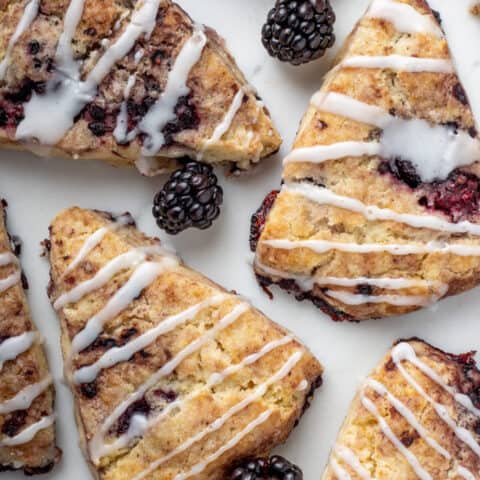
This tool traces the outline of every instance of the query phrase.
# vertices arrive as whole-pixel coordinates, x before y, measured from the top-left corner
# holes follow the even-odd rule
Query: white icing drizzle
[[[429,15],[424,15],[411,6],[405,3],[401,3],[394,0],[374,0],[365,16],[369,18],[378,18],[386,20],[393,24],[397,31],[405,33],[425,33],[439,38],[443,38],[443,33],[434,19]]]
[[[93,460],[96,464],[101,458],[129,445],[133,439],[140,436],[146,431],[159,423],[173,411],[189,401],[208,391],[213,387],[220,384],[227,378],[242,370],[244,368],[253,364],[275,349],[293,342],[293,336],[286,336],[276,340],[272,341],[263,346],[261,350],[246,357],[238,363],[230,366],[221,372],[213,373],[203,387],[197,391],[176,400],[165,407],[158,415],[133,425],[133,420],[128,432],[119,437],[111,444],[105,444],[103,439],[105,430],[93,438],[90,444],[90,452]]]
[[[12,52],[16,44],[22,35],[30,26],[37,16],[39,8],[40,0],[30,0],[28,4],[25,7],[21,18],[17,26],[15,31],[10,39],[3,59],[0,63],[0,81],[4,78],[8,67],[10,64]]]
[[[264,383],[256,387],[254,391],[232,407],[220,417],[201,431],[187,440],[168,454],[152,463],[147,469],[134,477],[134,480],[141,480],[156,470],[164,463],[183,452],[195,444],[199,442],[208,435],[218,430],[224,426],[228,420],[265,395],[269,387],[285,378],[298,363],[303,356],[302,352],[295,352],[281,368]],[[191,476],[199,474],[205,469],[209,462],[204,461],[196,465],[186,474],[180,474],[175,477],[177,479],[185,479]]]
[[[438,231],[455,234],[459,234],[464,233],[476,236],[480,236],[480,225],[467,221],[463,221],[454,223],[434,215],[419,215],[403,213],[397,213],[392,210],[371,205],[367,205],[356,199],[336,194],[331,190],[308,183],[287,183],[282,189],[287,192],[300,195],[318,204],[330,205],[357,213],[362,214],[368,221],[392,221],[408,225],[414,228],[425,228]]]
[[[163,129],[168,122],[175,118],[175,109],[179,98],[188,94],[190,90],[187,85],[187,81],[191,70],[200,59],[204,48],[207,43],[207,38],[202,28],[198,25],[192,35],[186,42],[179,53],[169,74],[166,87],[155,104],[150,109],[138,125],[139,130],[147,135],[142,153],[145,156],[155,156],[165,143],[165,138],[162,132]]]
[[[211,146],[220,141],[223,136],[227,133],[231,126],[233,121],[241,106],[246,93],[244,88],[241,88],[235,95],[231,104],[221,123],[217,126],[212,135],[205,143],[201,151],[198,155],[198,160],[201,160],[205,151]]]
[[[347,157],[373,156],[377,156],[381,154],[381,144],[377,142],[364,142],[348,141],[346,142],[340,142],[328,145],[317,145],[310,147],[306,147],[294,149],[284,160],[283,164],[287,165],[291,163],[322,163],[326,161],[341,159]]]
[[[445,179],[455,168],[472,164],[480,159],[480,141],[463,131],[454,132],[451,128],[443,125],[432,125],[427,121],[419,119],[404,119],[393,116],[381,108],[364,103],[346,95],[330,92],[319,92],[312,97],[312,104],[320,110],[381,128],[383,132],[380,141],[380,155],[386,158],[395,158],[400,157],[411,161],[417,172],[424,182],[431,182]],[[356,146],[358,155],[364,155],[365,147]],[[333,153],[338,152],[341,147],[332,147]],[[429,144],[430,148],[425,150],[424,146]]]
[[[374,391],[379,395],[386,398],[388,401],[417,432],[429,445],[443,457],[448,460],[452,458],[451,454],[438,443],[421,424],[417,419],[413,412],[402,402],[395,396],[381,383],[372,379],[367,379],[366,386]]]
[[[21,281],[21,272],[17,270],[14,274],[11,275],[4,279],[0,279],[0,293],[7,291],[9,289]]]
[[[58,310],[66,305],[70,303],[75,303],[79,301],[88,294],[104,286],[118,273],[124,270],[138,267],[143,262],[144,262],[149,254],[156,254],[160,255],[166,252],[160,247],[153,246],[151,247],[145,247],[131,250],[114,258],[103,267],[91,278],[82,282],[75,287],[60,296],[54,303],[54,309]]]
[[[441,291],[448,289],[448,285],[433,281],[402,278],[397,278],[381,277],[377,278],[359,277],[352,278],[311,276],[295,274],[272,268],[261,263],[257,259],[254,264],[269,276],[287,279],[293,279],[302,290],[307,292],[313,290],[315,285],[325,286],[330,285],[345,287],[356,287],[360,285],[368,285],[388,290],[397,290],[411,288],[435,288]]]
[[[28,443],[33,440],[36,435],[41,431],[46,429],[50,427],[54,424],[55,420],[55,415],[44,417],[39,421],[31,425],[14,437],[8,438],[3,438],[0,442],[0,446],[11,447],[21,445]]]
[[[335,458],[331,458],[330,461],[330,465],[334,473],[338,480],[351,480],[351,477],[347,471],[341,467]]]
[[[478,417],[480,417],[480,411],[476,409],[468,396],[459,393],[454,389],[445,383],[441,377],[427,365],[418,358],[412,346],[407,343],[399,343],[392,351],[392,358],[399,371],[407,382],[427,401],[431,404],[438,415],[451,429],[460,440],[470,447],[475,454],[480,457],[480,446],[471,433],[463,427],[459,426],[451,416],[445,406],[437,402],[430,396],[426,392],[419,384],[406,370],[402,364],[402,361],[408,361],[420,369],[423,373],[449,393],[459,404]]]
[[[89,319],[85,327],[72,339],[71,352],[72,357],[91,345],[102,331],[105,323],[114,318],[127,308],[132,302],[136,298],[140,295],[143,290],[151,285],[159,275],[178,264],[176,260],[167,257],[158,262],[145,262],[137,267],[127,282],[116,292],[102,309],[95,315]]]
[[[379,304],[383,303],[395,306],[421,306],[425,307],[431,305],[439,300],[445,293],[440,296],[436,295],[428,296],[402,295],[369,295],[357,294],[344,291],[328,290],[324,293],[330,297],[339,301],[347,305],[355,306],[369,304]]]
[[[73,261],[67,266],[62,276],[64,276],[76,268],[80,263],[84,261],[87,257],[102,241],[109,232],[114,231],[128,224],[131,219],[131,217],[127,214],[119,216],[110,226],[102,227],[89,236],[83,244]]]
[[[455,72],[452,61],[449,59],[423,58],[404,56],[392,54],[384,56],[354,56],[344,59],[338,68],[358,68],[381,69],[390,69],[414,73],[426,72],[448,74]]]
[[[95,363],[77,370],[74,374],[73,379],[75,384],[90,383],[94,381],[102,370],[109,368],[119,363],[127,361],[136,353],[142,350],[153,343],[159,337],[173,330],[181,324],[196,317],[199,312],[211,306],[216,305],[222,302],[226,299],[226,295],[220,294],[211,297],[189,308],[178,314],[166,318],[158,325],[121,347],[116,347],[112,348],[102,355]]]
[[[431,476],[421,465],[417,457],[407,448],[403,444],[400,439],[396,436],[380,413],[375,405],[371,400],[364,396],[361,399],[362,404],[376,419],[383,433],[405,458],[416,474],[421,480],[433,480]]]
[[[273,412],[270,410],[266,410],[253,421],[248,424],[243,430],[239,432],[230,440],[213,454],[209,456],[203,461],[195,465],[191,470],[186,473],[179,474],[174,477],[174,480],[184,480],[193,476],[197,475],[203,471],[207,466],[215,461],[223,455],[227,451],[234,448],[239,442],[257,428],[257,427],[266,422]]]
[[[16,136],[17,140],[29,140],[33,138],[45,145],[54,145],[59,142],[73,125],[75,116],[90,102],[95,98],[98,86],[109,73],[114,65],[128,54],[142,35],[150,36],[154,29],[158,10],[163,0],[145,0],[139,8],[134,11],[130,21],[116,41],[109,46],[84,81],[80,80],[80,64],[74,60],[72,49],[72,39],[81,19],[85,0],[72,0],[67,11],[64,22],[64,29],[58,45],[56,57],[60,73],[47,83],[46,93],[42,95],[33,94],[31,100],[24,106],[25,118],[18,126]],[[45,115],[49,117],[49,122],[44,122]]]
[[[93,458],[100,458],[98,453],[104,446],[103,437],[130,405],[143,397],[147,391],[154,387],[162,378],[169,375],[188,357],[199,350],[207,343],[216,337],[217,334],[232,324],[252,307],[246,303],[241,303],[234,307],[232,311],[221,319],[216,325],[192,342],[166,363],[163,367],[153,374],[141,385],[127,399],[120,403],[103,423],[97,435],[96,434],[90,443],[90,449]]]
[[[338,458],[339,458],[352,468],[359,477],[363,480],[373,480],[368,471],[361,463],[352,450],[342,445],[336,445],[334,452]]]
[[[22,390],[12,398],[4,402],[0,403],[0,415],[4,415],[16,411],[29,409],[35,399],[47,389],[52,383],[52,376],[47,376],[46,378],[39,382],[28,386]]]
[[[24,353],[30,349],[35,342],[39,340],[39,335],[35,332],[26,332],[18,336],[9,338],[0,344],[0,372],[3,368],[3,365],[8,361],[15,360],[20,354]]]
[[[299,384],[296,389],[298,392],[302,392],[306,390],[307,389],[309,385],[308,381],[304,379]]]
[[[10,252],[8,252],[0,254],[0,267],[7,266],[11,264],[18,264],[18,260],[16,256]]]
[[[391,244],[369,243],[363,244],[338,242],[323,240],[303,240],[295,241],[284,239],[268,240],[262,241],[262,244],[273,248],[287,250],[293,250],[303,248],[309,249],[317,253],[322,254],[334,250],[350,253],[358,254],[377,253],[386,253],[399,256],[423,254],[451,254],[461,256],[480,256],[480,246],[472,245],[454,244],[450,244],[443,242],[429,242],[423,245],[405,244]]]
[[[476,480],[476,477],[467,469],[461,466],[458,466],[454,472],[454,475],[458,475],[465,479],[466,480]]]

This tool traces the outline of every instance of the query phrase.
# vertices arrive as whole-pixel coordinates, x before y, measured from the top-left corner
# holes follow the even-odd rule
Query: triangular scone
[[[214,31],[197,24],[176,4],[167,0],[141,0],[129,2],[85,0],[58,2],[51,0],[5,0],[0,13],[0,146],[29,149],[39,154],[103,160],[116,165],[137,165],[144,175],[175,167],[177,158],[188,156],[212,163],[223,163],[244,171],[278,149],[281,141],[263,104],[238,68],[223,42]]]
[[[45,473],[51,470],[60,459],[61,453],[55,444],[55,419],[53,410],[54,398],[54,390],[45,355],[41,343],[41,338],[32,321],[23,285],[24,281],[16,250],[20,248],[8,235],[5,224],[6,219],[5,204],[0,201],[0,472],[11,470],[23,470],[26,475]]]
[[[247,302],[186,267],[175,257],[162,250],[158,240],[145,236],[135,228],[127,215],[116,220],[104,213],[74,208],[60,214],[51,224],[50,255],[52,280],[49,295],[61,321],[63,349],[68,380],[75,395],[77,419],[84,452],[96,477],[103,480],[178,479],[224,479],[227,472],[239,459],[268,453],[274,446],[284,441],[304,411],[316,386],[320,385],[322,369],[318,362],[293,336],[258,312]]]
[[[478,283],[480,270],[479,177],[480,144],[468,100],[454,68],[446,41],[435,15],[424,0],[375,0],[348,39],[333,70],[328,75],[319,93],[315,94],[300,128],[293,152],[285,159],[282,189],[275,202],[271,194],[253,222],[253,246],[259,238],[255,269],[264,284],[278,283],[302,299],[309,298],[335,319],[361,320],[407,313],[445,297],[471,288]]]
[[[417,339],[397,343],[365,382],[354,400],[345,422],[341,429],[322,480],[348,479],[353,480],[478,480],[480,476],[480,434],[478,430],[480,415],[480,372],[476,367],[472,353],[456,356],[437,349]]]

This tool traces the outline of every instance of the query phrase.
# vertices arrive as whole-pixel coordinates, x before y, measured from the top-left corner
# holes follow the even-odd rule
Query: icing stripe
[[[280,239],[276,240],[266,240],[261,242],[261,244],[277,249],[288,250],[293,250],[303,248],[311,250],[319,254],[323,254],[331,251],[336,250],[348,253],[360,254],[375,253],[388,253],[392,255],[399,256],[423,254],[451,254],[461,256],[480,256],[480,246],[455,244],[448,244],[444,242],[429,242],[423,245],[405,244],[362,244],[338,242],[323,240],[315,240],[293,241],[285,239]]]
[[[2,293],[6,291],[12,287],[20,282],[21,278],[21,273],[20,271],[16,271],[15,273],[11,275],[4,279],[0,279],[0,293]]]
[[[464,221],[456,223],[450,222],[434,215],[419,215],[403,213],[397,213],[392,210],[371,205],[367,205],[359,200],[337,194],[326,188],[321,187],[308,183],[288,183],[283,188],[284,192],[300,195],[313,202],[323,205],[330,205],[357,213],[362,214],[368,221],[391,221],[408,225],[414,228],[423,228],[455,234],[461,233],[465,233],[476,236],[480,236],[480,225],[468,221]]]
[[[198,27],[182,48],[169,74],[166,87],[156,102],[150,109],[140,122],[138,126],[139,130],[147,135],[142,152],[145,156],[155,156],[163,146],[165,142],[165,137],[162,131],[169,121],[173,120],[176,116],[175,109],[179,98],[188,94],[191,90],[187,85],[187,81],[191,70],[196,64],[200,60],[203,50],[207,43],[207,38],[203,30]]]
[[[18,264],[18,260],[17,257],[10,252],[8,252],[0,254],[0,267],[9,266],[7,265],[14,264]]]
[[[338,458],[339,458],[352,468],[359,477],[363,480],[373,480],[369,473],[356,456],[353,451],[346,447],[342,445],[336,445],[334,452]]]
[[[183,398],[178,399],[168,405],[156,416],[131,429],[126,433],[116,439],[113,443],[106,445],[102,434],[95,436],[90,444],[90,452],[94,463],[98,463],[101,458],[127,446],[135,437],[140,436],[146,431],[152,428],[170,415],[171,412],[179,408],[185,403],[208,391],[213,387],[220,384],[227,378],[259,360],[269,353],[278,348],[293,342],[293,337],[287,336],[268,343],[258,352],[246,357],[239,363],[232,365],[221,372],[213,373],[206,384],[199,390],[190,394]],[[305,389],[308,388],[308,381],[306,385]]]
[[[48,375],[45,379],[37,383],[30,385],[25,388],[12,398],[0,404],[0,415],[4,415],[16,411],[21,411],[29,409],[35,399],[45,391],[52,383],[52,377]]]
[[[171,374],[185,359],[199,350],[207,343],[215,338],[217,334],[231,325],[251,308],[249,304],[245,303],[241,303],[233,308],[231,312],[223,317],[217,324],[191,343],[166,363],[163,367],[153,374],[141,385],[127,399],[120,403],[103,423],[98,434],[94,438],[91,443],[91,447],[102,442],[102,438],[128,408],[133,403],[141,399],[146,392],[152,388],[163,378]]]
[[[283,164],[287,165],[291,163],[322,163],[326,161],[341,159],[347,157],[374,156],[380,155],[381,151],[381,144],[377,142],[361,142],[349,141],[347,142],[340,142],[328,145],[317,145],[310,147],[306,147],[294,149],[284,160]]]
[[[210,464],[214,462],[229,450],[233,449],[239,442],[253,431],[259,426],[267,421],[273,412],[271,410],[267,410],[260,415],[253,421],[246,426],[243,430],[238,433],[229,441],[213,454],[209,456],[202,462],[194,466],[189,472],[176,475],[174,480],[184,480],[199,474]]]
[[[25,7],[21,18],[9,42],[3,59],[0,63],[0,80],[4,79],[7,69],[10,65],[12,53],[15,46],[18,41],[23,34],[30,26],[38,15],[40,0],[30,0],[28,4]]]
[[[351,477],[346,470],[343,469],[335,459],[336,458],[331,458],[330,463],[332,469],[334,473],[338,480],[351,480]]]
[[[378,18],[386,20],[393,24],[397,31],[407,33],[425,33],[439,38],[443,38],[443,33],[431,15],[424,15],[411,6],[406,3],[402,3],[392,0],[374,0],[366,14],[366,18]]]
[[[328,290],[324,293],[331,298],[335,299],[347,305],[355,306],[369,304],[380,304],[384,303],[394,306],[420,306],[425,307],[431,305],[439,300],[444,294],[440,296],[436,295],[428,296],[400,295],[368,295],[356,294],[344,291]]]
[[[235,117],[242,105],[243,100],[246,94],[244,88],[241,88],[234,97],[229,109],[220,124],[217,126],[212,135],[205,143],[201,152],[198,156],[198,160],[201,160],[205,151],[211,146],[220,141],[223,136],[228,132],[232,124]]]
[[[0,442],[0,446],[11,447],[22,445],[26,444],[33,440],[37,434],[41,431],[46,429],[52,426],[55,422],[55,415],[44,417],[39,421],[31,425],[22,431],[21,433],[14,437],[7,438],[3,438]]]
[[[102,331],[105,324],[106,323],[116,317],[123,311],[148,287],[165,271],[174,267],[178,262],[169,258],[165,258],[158,262],[144,262],[135,270],[129,279],[110,299],[105,306],[95,315],[89,319],[85,327],[73,338],[71,346],[71,356],[74,356],[92,344]]]
[[[250,405],[261,398],[265,395],[269,387],[285,378],[298,363],[303,356],[302,352],[295,352],[277,372],[264,383],[255,388],[254,392],[248,395],[242,400],[232,407],[220,417],[200,432],[190,438],[165,456],[155,461],[145,470],[134,477],[134,480],[141,480],[156,470],[163,464],[202,440],[208,435],[222,428],[228,420],[242,411]],[[200,474],[206,467],[208,463],[203,462],[193,467],[188,474],[179,474],[176,478],[187,478],[195,474]]]
[[[94,363],[78,370],[74,373],[73,380],[75,384],[90,383],[94,381],[102,370],[110,368],[119,363],[127,361],[136,353],[151,345],[160,336],[170,332],[183,323],[193,319],[203,310],[211,306],[216,305],[222,302],[226,299],[226,295],[220,294],[211,297],[193,306],[178,314],[166,318],[158,325],[121,347],[116,347],[112,348],[105,353]]]
[[[8,361],[14,360],[20,355],[25,352],[29,350],[38,339],[39,337],[36,332],[26,332],[18,336],[9,338],[4,341],[0,344],[0,372],[3,368],[3,365]]]
[[[429,473],[423,468],[415,455],[407,448],[403,444],[400,439],[396,436],[371,400],[364,396],[363,396],[361,401],[363,406],[375,417],[383,433],[405,458],[416,474],[421,480],[433,480]]]
[[[345,59],[339,66],[341,68],[358,68],[381,69],[390,69],[415,73],[425,72],[450,74],[455,72],[452,60],[446,59],[422,58],[397,55],[388,55],[386,56],[353,56]]]

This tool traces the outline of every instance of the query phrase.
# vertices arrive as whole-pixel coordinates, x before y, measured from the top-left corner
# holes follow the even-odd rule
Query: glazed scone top
[[[109,480],[207,478],[221,479],[234,462],[251,455],[264,454],[284,440],[300,416],[321,371],[319,364],[295,338],[268,320],[248,303],[183,266],[179,259],[162,250],[157,240],[146,237],[133,227],[125,216],[116,221],[105,214],[75,208],[62,213],[52,222],[50,255],[52,282],[49,294],[62,322],[62,342],[68,378],[76,395],[77,415],[84,450],[96,477]]]
[[[20,263],[11,246],[11,241],[5,227],[5,214],[4,205],[0,202],[0,470],[22,470],[27,474],[45,473],[51,470],[62,454],[55,446],[55,416],[53,410],[54,393],[52,380],[41,344],[41,337],[32,322],[24,290]]]
[[[398,342],[364,383],[353,403],[333,449],[329,464],[321,480],[372,480],[411,479],[432,480],[436,479],[473,480],[480,478],[480,438],[478,427],[480,421],[479,372],[476,368],[472,354],[458,356],[447,354],[421,341],[413,340]]]
[[[435,302],[441,297],[468,289],[477,283],[480,249],[479,242],[478,207],[480,143],[467,97],[455,71],[446,40],[437,19],[424,1],[375,0],[350,36],[340,54],[336,66],[328,75],[320,92],[315,94],[298,133],[293,152],[285,158],[284,185],[269,215],[258,244],[256,270],[260,276],[281,283],[301,296],[310,296],[331,315],[339,319],[366,319],[405,313]]]
[[[172,166],[177,158],[185,155],[196,156],[210,162],[230,162],[242,170],[278,149],[280,141],[265,109],[214,31],[194,23],[177,5],[167,0],[148,0],[136,2],[77,0],[62,2],[51,0],[3,1],[0,17],[0,103],[1,143],[12,146],[22,142],[39,153],[51,151],[68,156],[98,158],[117,164],[133,164],[140,156],[145,159],[137,164],[144,174]],[[47,115],[50,122],[41,121]]]

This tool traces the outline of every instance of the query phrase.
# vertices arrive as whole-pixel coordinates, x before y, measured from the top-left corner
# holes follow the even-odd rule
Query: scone
[[[176,4],[168,0],[106,1],[86,0],[2,0],[0,15],[0,146],[30,150],[38,154],[103,160],[115,165],[136,165],[144,175],[152,175],[175,167],[179,158],[186,156],[212,163],[224,163],[237,170],[245,170],[277,150],[281,141],[262,102],[243,76],[221,38],[212,30],[196,23]]]
[[[55,444],[54,390],[45,355],[41,344],[42,340],[32,321],[24,289],[25,282],[18,257],[20,246],[8,235],[5,224],[6,217],[5,202],[0,201],[0,471],[21,470],[28,475],[48,473],[60,459],[61,453]]]
[[[269,320],[243,299],[225,290],[182,264],[180,260],[162,249],[158,240],[146,236],[137,230],[128,214],[115,219],[105,213],[74,208],[59,214],[50,227],[51,284],[48,294],[60,318],[66,374],[76,400],[76,413],[82,446],[95,477],[103,480],[178,479],[223,479],[236,464],[246,458],[266,455],[274,446],[284,441],[308,405],[315,387],[320,385],[322,369],[316,359],[289,333]]]
[[[457,356],[443,352],[420,340],[413,340],[398,342],[366,381],[354,400],[346,420],[341,430],[322,479],[327,480],[475,480],[480,478],[480,433],[478,428],[480,415],[480,372],[476,367],[472,353]]]
[[[302,123],[292,152],[285,159],[282,190],[277,197],[272,193],[254,218],[252,229],[252,243],[257,252],[255,270],[264,287],[276,282],[302,300],[308,298],[336,320],[360,320],[404,314],[431,304],[444,297],[462,292],[478,285],[480,268],[479,215],[480,183],[480,144],[467,96],[458,78],[437,16],[423,0],[374,0],[347,40],[332,71],[328,74],[321,89],[314,97]]]

